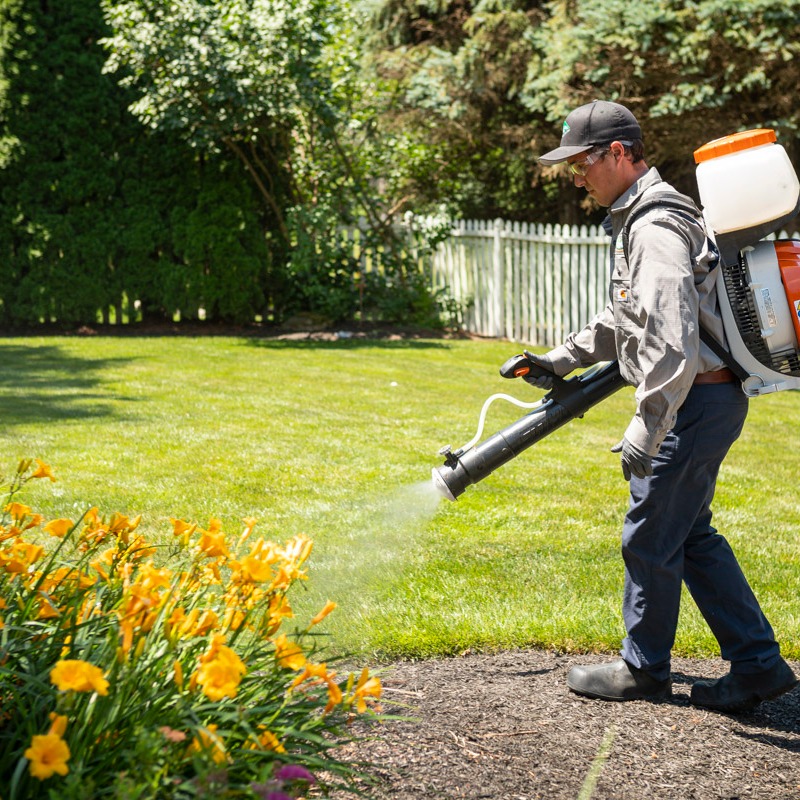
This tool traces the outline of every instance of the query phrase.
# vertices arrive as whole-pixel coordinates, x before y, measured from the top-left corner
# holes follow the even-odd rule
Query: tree
[[[113,130],[120,118],[108,91],[112,82],[99,78],[103,55],[96,42],[100,20],[96,3],[78,0],[67,11],[60,5],[49,8],[30,3],[6,2],[0,10],[4,44],[0,113],[3,179],[0,197],[0,284],[3,288],[2,318],[14,320],[84,319],[112,302],[106,263],[115,232],[105,211],[114,194]]]
[[[139,94],[130,107],[134,115],[152,130],[176,132],[201,153],[214,154],[226,151],[244,165],[263,202],[263,216],[271,254],[268,291],[276,320],[296,310],[315,310],[335,319],[353,316],[363,284],[358,260],[340,243],[339,228],[365,214],[369,247],[382,250],[383,276],[405,280],[409,264],[402,256],[404,242],[393,233],[393,220],[400,208],[375,189],[375,147],[370,95],[358,78],[357,22],[346,3],[338,0],[171,0],[162,3],[151,0],[103,0],[106,17],[114,33],[104,41],[109,53],[106,71],[120,74],[120,82]]]
[[[215,157],[200,158],[169,131],[143,137],[140,123],[126,110],[133,97],[101,71],[107,57],[97,41],[108,32],[97,0],[80,0],[51,7],[14,0],[0,5],[0,238],[0,321],[16,326],[47,322],[91,325],[125,313],[171,320],[176,311],[191,319],[203,306],[209,318],[248,322],[265,309],[263,275],[268,257],[257,206],[239,165]]]
[[[140,96],[130,107],[135,116],[151,129],[179,131],[192,146],[211,153],[225,147],[245,166],[267,208],[273,233],[288,244],[286,208],[298,202],[299,188],[293,174],[292,154],[298,140],[312,138],[315,124],[329,116],[330,80],[326,72],[323,52],[331,40],[337,21],[338,8],[323,0],[235,0],[223,3],[188,0],[157,2],[150,0],[103,1],[106,17],[115,33],[104,41],[110,53],[106,67],[109,72],[121,71],[121,84],[135,87]]]
[[[454,213],[485,218],[497,215],[534,221],[575,222],[603,216],[588,200],[582,213],[575,207],[576,191],[562,169],[540,169],[535,158],[558,144],[562,120],[572,108],[599,97],[629,104],[643,124],[648,156],[682,190],[696,195],[692,151],[711,139],[749,127],[773,127],[792,156],[797,153],[798,114],[793,93],[799,76],[800,20],[798,0],[665,0],[638,4],[616,0],[490,0],[416,3],[409,0],[386,0],[378,4],[373,20],[374,63],[378,74],[395,82],[394,103],[383,118],[387,128],[415,144],[404,167],[405,181],[419,203],[433,206],[447,199]]]
[[[538,54],[530,66],[529,78],[521,99],[533,113],[543,113],[555,123],[577,105],[601,97],[626,103],[642,122],[648,155],[684,190],[696,195],[692,151],[712,139],[747,128],[775,127],[783,144],[794,153],[800,114],[792,95],[800,74],[800,4],[795,0],[703,0],[691,3],[669,0],[631,5],[620,0],[558,0],[552,4],[549,20],[535,32],[534,40]],[[558,127],[554,124],[548,145],[556,143]]]
[[[530,189],[538,174],[535,143],[538,121],[518,100],[526,81],[528,65],[534,53],[530,45],[531,32],[545,19],[544,4],[502,0],[472,4],[465,2],[433,2],[422,4],[405,0],[389,0],[378,7],[372,19],[371,65],[377,76],[393,87],[382,120],[383,129],[402,145],[399,150],[409,204],[419,210],[443,206],[455,215],[528,219],[542,203]]]

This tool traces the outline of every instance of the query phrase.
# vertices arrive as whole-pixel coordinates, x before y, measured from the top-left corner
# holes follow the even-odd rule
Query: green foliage
[[[375,9],[372,59],[378,75],[395,82],[394,103],[382,118],[387,129],[419,144],[415,158],[404,163],[405,186],[421,207],[447,202],[453,215],[558,222],[586,221],[571,181],[558,170],[541,170],[535,157],[558,144],[562,119],[572,108],[596,98],[619,100],[633,109],[644,126],[648,158],[682,190],[696,195],[692,151],[713,138],[746,128],[773,126],[792,156],[799,155],[797,134],[800,117],[792,99],[797,79],[800,20],[797,0],[704,0],[688,4],[674,0],[634,4],[616,0],[567,0],[522,4],[512,0],[495,0],[474,4],[419,4],[402,0],[387,0]],[[586,209],[598,220],[602,214],[590,202]]]
[[[367,673],[340,678],[320,660],[311,629],[335,608],[329,603],[308,625],[287,635],[285,621],[294,616],[287,596],[295,583],[304,579],[312,542],[299,535],[280,546],[252,533],[256,520],[245,520],[244,534],[228,537],[214,518],[207,528],[173,518],[174,544],[158,549],[137,532],[140,519],[88,509],[77,523],[62,517],[48,522],[20,500],[23,487],[34,478],[56,478],[47,463],[24,460],[3,488],[0,539],[0,769],[4,797],[14,800],[50,796],[78,800],[114,796],[169,800],[207,795],[203,790],[243,798],[263,797],[267,789],[290,792],[291,778],[282,778],[288,765],[303,765],[308,780],[341,784],[353,771],[333,755],[332,748],[348,739],[344,726],[351,712],[364,712],[381,693],[380,681]]]
[[[6,0],[0,12],[0,323],[17,326],[55,321],[67,327],[111,319],[194,319],[281,322],[298,311],[315,311],[332,320],[363,317],[390,320],[427,318],[442,301],[427,289],[395,228],[405,213],[550,222],[598,221],[603,213],[577,191],[561,169],[541,169],[536,156],[558,143],[562,118],[576,105],[600,96],[628,103],[643,123],[648,161],[684,192],[696,195],[692,150],[715,137],[744,128],[772,126],[793,159],[800,155],[794,88],[799,78],[800,0],[702,0],[688,4],[670,0],[632,5],[621,0],[440,2],[319,0],[169,0],[81,0],[51,8]],[[365,219],[365,244],[381,267],[370,272],[341,242],[340,232]]]
[[[353,243],[342,236],[338,228],[338,219],[328,208],[312,207],[297,207],[291,210],[289,222],[294,241],[287,267],[287,277],[291,293],[284,306],[285,315],[305,311],[318,315],[326,322],[338,322],[353,319],[357,310],[360,276],[358,259],[354,254]]]
[[[181,188],[179,203],[170,212],[169,219],[177,265],[174,271],[163,276],[160,297],[164,310],[179,310],[181,319],[196,318],[199,307],[204,310],[206,318],[235,323],[253,322],[257,314],[266,314],[269,303],[275,299],[268,294],[271,274],[269,253],[253,191],[239,164],[216,159],[205,160],[192,185]]]
[[[113,307],[118,317],[125,297],[138,304],[124,311],[134,320],[141,316],[171,319],[176,311],[191,319],[202,306],[218,319],[243,322],[267,311],[271,268],[258,205],[239,165],[216,157],[200,158],[169,133],[146,137],[125,108],[132,98],[101,72],[106,56],[96,42],[104,27],[96,0],[80,0],[47,13],[12,4],[0,10],[0,20],[9,45],[1,64],[10,78],[4,99],[0,93],[0,139],[14,144],[4,165],[0,199],[0,322],[13,327],[55,321],[63,325],[93,324],[105,318]]]
[[[336,7],[322,0],[238,0],[232,3],[209,3],[199,0],[153,4],[143,0],[103,1],[103,9],[114,34],[103,41],[109,52],[106,71],[120,72],[122,85],[135,87],[139,96],[130,106],[132,112],[147,128],[179,131],[190,145],[213,152],[225,147],[243,163],[259,191],[271,223],[287,245],[288,236],[284,208],[295,196],[292,174],[292,137],[326,115],[329,78],[323,68],[322,53],[336,25]]]
[[[373,269],[361,275],[363,287],[359,305],[360,319],[383,320],[396,323],[408,322],[422,327],[435,328],[454,323],[458,312],[457,304],[448,296],[447,288],[432,293],[426,266],[429,256],[439,242],[449,235],[450,226],[445,218],[434,220],[416,219],[407,215],[401,234],[387,244],[376,241],[372,242]],[[366,236],[365,248],[370,248],[370,239]]]
[[[583,0],[579,3],[554,1],[548,22],[531,35],[538,55],[531,63],[522,102],[535,113],[545,113],[555,124],[575,106],[599,97],[627,103],[643,123],[648,154],[653,161],[665,166],[671,179],[693,191],[693,150],[713,138],[747,128],[774,127],[783,143],[794,151],[800,116],[791,99],[791,87],[797,83],[800,24],[797,0],[705,0],[689,4],[667,0],[633,5],[617,0]],[[559,127],[554,124],[545,146],[556,143]]]
[[[390,158],[374,137],[375,108],[359,72],[355,45],[358,20],[345,5],[322,0],[241,0],[235,3],[169,3],[156,7],[138,0],[116,3],[108,1],[103,4],[114,34],[104,41],[110,55],[105,69],[122,74],[121,84],[135,88],[139,97],[129,108],[146,125],[157,130],[176,130],[193,147],[212,154],[227,149],[243,164],[262,200],[273,268],[266,293],[272,316],[277,322],[297,312],[314,312],[332,321],[352,319],[362,306],[364,287],[354,255],[340,240],[339,230],[361,215],[366,218],[371,247],[382,249],[384,270],[370,278],[379,295],[395,290],[405,293],[396,310],[387,315],[398,320],[399,306],[410,306],[415,315],[430,316],[432,301],[421,279],[386,255],[405,246],[392,234],[393,218],[403,206],[377,197],[368,186]],[[198,236],[189,236],[178,245],[185,262],[201,266],[217,240],[202,235],[202,227],[215,218],[212,205],[197,208]],[[246,253],[237,258],[228,247],[228,277],[234,286],[248,286],[247,277],[258,273],[257,262]],[[245,296],[237,306],[204,300],[206,311],[216,318],[238,317],[255,309]],[[415,282],[411,293],[394,279],[400,274]],[[208,294],[215,299],[216,283]]]
[[[108,94],[108,81],[96,81],[104,54],[95,43],[99,12],[87,1],[65,10],[62,6],[45,14],[33,4],[10,4],[1,11],[8,49],[3,59],[6,77],[5,96],[0,108],[1,138],[10,145],[3,160],[0,284],[13,290],[4,290],[2,316],[85,318],[109,300],[107,292],[106,254],[113,248],[115,230],[103,208],[114,192],[114,136],[119,119]],[[55,286],[72,284],[71,293],[49,291]]]
[[[433,291],[427,266],[432,252],[440,241],[449,234],[449,225],[445,219],[433,223],[407,215],[401,225],[373,230],[361,219],[361,225],[350,227],[347,235],[337,227],[338,219],[318,208],[314,217],[309,220],[308,209],[296,209],[295,245],[292,249],[289,271],[295,298],[286,305],[287,311],[310,311],[330,322],[358,321],[367,322],[406,323],[429,328],[437,328],[454,322],[458,309],[446,290]]]
[[[538,4],[524,8],[512,2],[478,4],[473,10],[463,3],[424,6],[394,1],[385,3],[375,14],[370,68],[391,88],[380,124],[392,141],[403,141],[398,180],[415,211],[444,208],[453,215],[486,218],[501,216],[512,219],[530,218],[533,213],[531,185],[536,175],[535,152],[529,145],[535,133],[529,111],[519,104],[518,93],[524,84],[532,51],[526,34],[543,19]]]

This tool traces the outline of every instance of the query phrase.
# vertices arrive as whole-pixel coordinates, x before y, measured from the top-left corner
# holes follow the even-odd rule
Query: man
[[[579,695],[610,700],[661,699],[671,694],[670,657],[677,626],[683,580],[720,645],[722,657],[731,663],[730,673],[715,681],[696,681],[691,690],[691,703],[726,712],[742,712],[792,689],[798,680],[780,654],[778,643],[727,541],[711,525],[711,505],[720,464],[743,427],[749,403],[734,375],[699,339],[700,323],[720,341],[725,341],[715,288],[716,249],[707,237],[700,214],[656,204],[632,218],[625,248],[620,232],[636,206],[656,194],[678,195],[645,160],[640,126],[630,110],[614,102],[594,101],[571,112],[564,123],[561,146],[539,158],[542,165],[569,164],[576,185],[610,211],[603,225],[612,236],[610,302],[585,328],[536,361],[558,376],[600,361],[618,359],[622,376],[635,388],[636,411],[620,443],[611,451],[620,452],[623,475],[630,483],[630,504],[623,525],[622,548],[625,567],[623,614],[626,631],[619,660],[609,664],[573,667],[567,678],[568,687]],[[529,381],[545,388],[552,377]]]

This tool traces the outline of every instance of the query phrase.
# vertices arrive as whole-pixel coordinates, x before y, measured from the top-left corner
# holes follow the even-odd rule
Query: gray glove
[[[621,464],[624,477],[626,481],[630,481],[632,475],[641,478],[653,475],[652,457],[644,452],[624,438],[618,444],[611,448],[611,452],[617,453],[621,453]]]
[[[530,374],[522,377],[526,382],[538,388],[548,390],[552,388],[554,384],[554,379],[552,375],[547,375],[537,376]],[[553,368],[551,361],[545,356],[538,356],[531,353],[526,350],[524,353],[528,360],[537,365],[551,372]]]

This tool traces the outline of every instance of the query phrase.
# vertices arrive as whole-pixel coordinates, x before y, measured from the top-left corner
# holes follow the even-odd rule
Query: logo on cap
[[[562,136],[569,132],[570,131],[570,127],[567,121],[565,120],[562,127]]]

